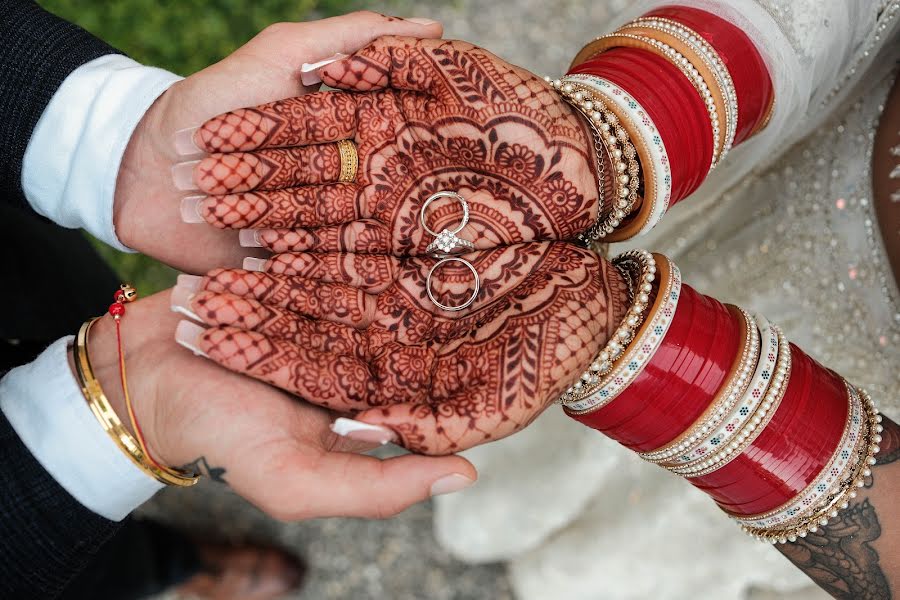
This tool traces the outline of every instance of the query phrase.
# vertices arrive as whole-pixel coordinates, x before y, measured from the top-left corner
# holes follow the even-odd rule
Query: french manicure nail
[[[178,190],[189,191],[198,189],[193,178],[193,171],[195,167],[201,161],[190,161],[177,164],[172,167],[172,175],[174,184]]]
[[[431,486],[430,493],[431,497],[457,492],[471,486],[475,481],[461,474],[452,474],[443,477],[434,482]]]
[[[320,69],[348,56],[347,54],[337,53],[330,57],[314,63],[303,63],[300,70],[301,78],[301,82],[306,86],[314,85],[322,81],[317,72]]]
[[[264,272],[267,259],[252,257],[246,257],[243,262],[243,269],[249,271],[253,271]]]
[[[241,247],[250,248],[259,248],[264,247],[260,240],[259,235],[257,230],[247,229],[243,229],[239,231],[239,243]]]
[[[190,156],[205,153],[205,151],[198,146],[195,140],[195,135],[200,127],[193,127],[176,131],[173,137],[173,140],[176,153],[181,156]]]
[[[383,445],[397,440],[396,434],[391,430],[382,426],[374,425],[346,418],[338,418],[331,425],[331,429],[335,434],[358,441],[381,444]]]
[[[204,277],[186,274],[179,274],[177,277],[177,286],[188,290],[193,293],[199,291],[203,278]]]
[[[415,17],[411,18],[404,19],[410,22],[418,24],[425,26],[432,25],[438,23],[435,20],[426,18]]]
[[[202,223],[206,221],[200,213],[200,208],[205,196],[187,196],[182,199],[180,210],[183,222],[188,223]]]
[[[178,323],[176,330],[175,339],[177,343],[191,351],[196,355],[208,358],[208,355],[199,348],[199,339],[206,329],[195,323],[185,320],[183,320]]]
[[[176,285],[171,291],[170,300],[170,307],[171,311],[179,313],[197,321],[201,321],[200,317],[192,310],[192,299],[194,295],[194,290]]]

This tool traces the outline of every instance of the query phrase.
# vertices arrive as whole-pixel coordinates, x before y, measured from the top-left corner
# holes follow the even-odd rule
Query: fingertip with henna
[[[302,85],[311,86],[322,82],[321,78],[318,71],[337,61],[348,57],[348,54],[337,53],[329,57],[314,63],[303,63],[300,70]]]

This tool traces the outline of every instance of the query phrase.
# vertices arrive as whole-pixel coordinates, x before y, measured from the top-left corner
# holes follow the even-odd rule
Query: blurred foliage
[[[44,8],[81,26],[141,63],[161,67],[182,75],[187,75],[223,58],[250,39],[267,25],[281,21],[301,21],[335,15],[355,10],[363,4],[362,0],[38,0]],[[120,253],[98,242],[96,246],[124,280],[132,282],[144,296],[174,284],[175,271],[145,256]]]

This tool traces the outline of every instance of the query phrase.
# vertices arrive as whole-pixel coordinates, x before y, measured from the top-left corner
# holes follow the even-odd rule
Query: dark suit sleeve
[[[9,203],[30,211],[21,188],[21,176],[23,156],[32,133],[40,117],[56,91],[67,76],[78,67],[96,58],[119,52],[80,28],[45,11],[34,2],[27,0],[0,0],[0,202]]]
[[[40,464],[21,441],[4,415],[0,411],[0,598],[53,598],[59,595],[69,581],[87,565],[101,546],[117,531],[119,524],[105,519],[84,507],[61,487]]]

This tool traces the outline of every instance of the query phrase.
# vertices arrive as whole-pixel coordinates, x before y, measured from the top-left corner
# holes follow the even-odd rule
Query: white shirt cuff
[[[119,521],[155,494],[163,485],[139,469],[118,447],[103,429],[89,408],[68,364],[67,346],[72,336],[55,342],[33,362],[14,369],[0,380],[0,408],[25,445],[40,463],[61,486],[85,507],[110,520]]]
[[[133,132],[148,109],[179,77],[165,70],[144,66],[122,55],[107,55],[82,65],[68,76],[56,92],[35,127],[23,158],[22,185],[27,200],[36,212],[66,228],[83,228],[99,239],[120,250],[129,251],[116,236],[113,220],[113,202],[120,163]]]

